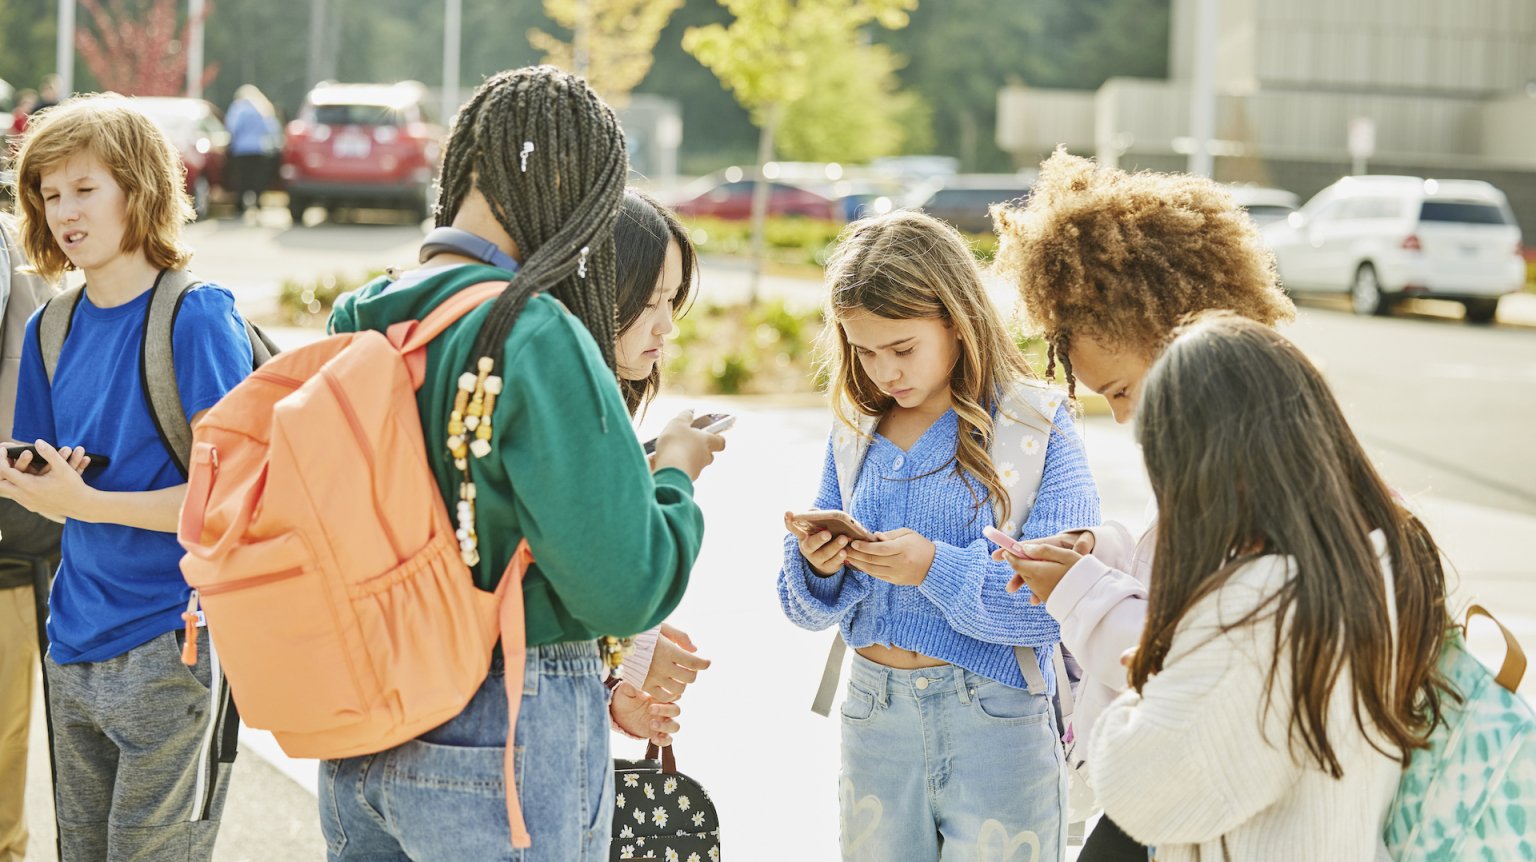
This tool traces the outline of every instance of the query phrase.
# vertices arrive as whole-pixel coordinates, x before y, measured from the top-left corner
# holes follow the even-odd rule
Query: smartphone
[[[695,418],[692,427],[711,433],[719,434],[734,426],[736,419],[735,415],[724,413],[709,413]],[[648,456],[655,454],[657,438],[652,438],[643,444],[644,453]]]
[[[799,527],[809,532],[827,530],[835,536],[843,536],[862,541],[877,541],[876,536],[850,515],[839,510],[815,510],[792,515],[791,520]]]
[[[31,468],[45,463],[36,450],[35,446],[30,444],[11,444],[5,446],[6,456],[13,466],[15,461],[24,453],[30,453],[32,457]],[[88,469],[108,466],[110,458],[104,455],[99,455],[87,452],[86,456],[91,460]]]
[[[1022,559],[1032,559],[1024,551],[1024,544],[994,527],[984,527],[984,536],[1010,553]]]

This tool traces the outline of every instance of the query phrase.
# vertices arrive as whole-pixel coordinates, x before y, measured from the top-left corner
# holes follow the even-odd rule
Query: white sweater
[[[1303,744],[1289,745],[1291,674],[1283,666],[1266,711],[1266,682],[1274,653],[1275,615],[1266,613],[1253,623],[1224,633],[1220,630],[1257,607],[1292,577],[1290,559],[1271,555],[1244,566],[1218,591],[1196,605],[1181,622],[1161,671],[1147,682],[1141,695],[1129,689],[1108,706],[1096,723],[1088,764],[1092,783],[1109,817],[1139,841],[1156,846],[1159,861],[1250,862],[1313,860],[1364,862],[1387,859],[1381,833],[1402,771],[1399,763],[1372,748],[1354,721],[1349,670],[1340,675],[1327,717],[1328,734],[1344,773],[1336,781],[1306,756]]]

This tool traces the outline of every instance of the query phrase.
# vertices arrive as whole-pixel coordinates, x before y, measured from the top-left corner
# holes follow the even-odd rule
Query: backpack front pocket
[[[209,630],[243,720],[251,727],[274,731],[310,732],[331,729],[361,720],[365,711],[355,670],[347,658],[343,620],[302,537],[292,533],[243,546],[216,565],[188,556],[182,564],[187,578],[199,591]],[[260,561],[265,570],[251,571],[241,560]]]

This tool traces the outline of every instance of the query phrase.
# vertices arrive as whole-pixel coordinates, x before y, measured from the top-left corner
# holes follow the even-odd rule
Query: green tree
[[[762,167],[774,158],[776,133],[786,121],[797,125],[794,142],[808,146],[802,157],[844,159],[847,154],[809,150],[817,138],[799,130],[807,124],[840,124],[877,136],[904,106],[887,97],[896,90],[892,78],[896,60],[860,40],[860,29],[876,23],[891,29],[905,27],[918,0],[719,0],[735,17],[729,25],[716,24],[688,29],[683,38],[683,48],[711,70],[749,112],[760,131],[757,182],[752,203],[754,267],[751,296],[755,303],[763,256],[763,227],[769,190]],[[851,102],[819,97],[818,88],[843,86],[837,75],[848,77],[849,65],[832,60],[843,52],[868,65],[853,64],[853,70],[865,69],[864,77],[880,79],[876,86],[861,93],[868,101]]]
[[[945,0],[920,4],[908,28],[881,33],[878,39],[909,59],[899,74],[903,85],[920,94],[932,108],[933,138],[946,143],[945,154],[958,157],[964,171],[1002,168],[1008,159],[994,144],[997,93],[1010,79],[1031,80],[1042,43],[1042,3],[1000,2],[993,0]]]
[[[544,0],[545,14],[562,28],[573,33],[569,42],[538,28],[529,30],[529,42],[544,54],[544,61],[583,76],[604,99],[617,106],[626,102],[630,92],[647,76],[653,61],[653,52],[660,34],[683,0]]]
[[[55,71],[55,61],[57,0],[0,0],[0,76],[18,90],[37,87],[43,77]]]
[[[177,0],[150,0],[132,5],[122,0],[79,0],[87,26],[76,27],[76,45],[80,57],[104,88],[128,95],[149,96],[177,96],[186,94],[188,59],[185,48],[192,24],[192,20],[179,20]],[[204,64],[203,84],[210,82],[217,69]],[[209,3],[203,13],[204,23],[214,7]]]

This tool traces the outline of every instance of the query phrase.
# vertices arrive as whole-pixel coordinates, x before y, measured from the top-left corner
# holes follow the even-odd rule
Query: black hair
[[[669,244],[675,241],[682,253],[682,283],[672,303],[674,317],[680,316],[691,295],[697,256],[688,231],[672,212],[644,193],[629,188],[624,194],[614,232],[618,280],[616,333],[621,335],[637,322],[644,313],[663,269]],[[619,380],[627,406],[633,416],[658,393],[660,386],[660,369],[658,365],[644,380]]]
[[[500,72],[483,83],[458,113],[445,146],[435,224],[450,226],[471,189],[477,189],[522,256],[519,274],[494,302],[474,345],[466,371],[476,371],[480,357],[490,357],[500,375],[504,344],[519,312],[534,293],[547,293],[562,302],[589,329],[610,369],[614,366],[617,286],[612,229],[628,171],[625,139],[613,112],[584,81],[549,65]]]

